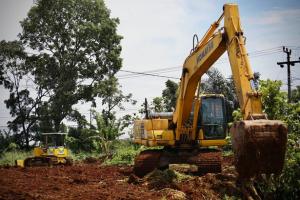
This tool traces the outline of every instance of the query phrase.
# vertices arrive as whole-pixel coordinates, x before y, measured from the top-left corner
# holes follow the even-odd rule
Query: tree
[[[211,68],[207,71],[206,75],[207,74],[209,78],[206,80],[202,81],[200,86],[203,93],[223,94],[226,100],[226,106],[228,122],[234,120],[234,117],[232,117],[232,112],[239,107],[239,105],[235,90],[235,86],[233,78],[231,77],[227,79],[215,68]]]
[[[75,150],[75,151],[82,150],[90,151],[99,149],[107,155],[111,153],[112,144],[117,138],[125,133],[128,126],[132,125],[133,120],[135,116],[127,115],[121,117],[117,115],[117,111],[125,109],[123,105],[125,103],[134,105],[136,101],[132,99],[132,94],[124,95],[118,82],[114,76],[109,79],[101,82],[95,90],[98,94],[102,94],[98,96],[101,97],[101,107],[100,112],[96,112],[96,105],[94,106],[95,108],[90,110],[93,114],[96,125],[90,124],[89,123],[90,127],[88,129],[88,123],[77,111],[73,111],[69,118],[70,120],[77,121],[78,127],[77,129],[73,128],[70,129],[68,141]]]
[[[153,98],[151,105],[151,108],[149,108],[155,112],[163,112],[164,106],[163,102],[163,98],[161,97],[157,97]]]
[[[299,152],[300,146],[299,140],[300,130],[300,102],[290,103],[287,102],[287,93],[280,90],[282,83],[281,81],[264,80],[260,80],[260,91],[262,94],[262,99],[264,111],[268,116],[269,119],[275,119],[284,121],[288,127],[288,138],[287,149],[284,168],[281,174],[276,176],[271,176],[268,181],[264,182],[257,182],[260,189],[266,198],[267,199],[298,199],[300,196],[299,182],[300,174],[299,168],[300,164],[300,156]]]
[[[231,101],[236,105],[238,101],[236,96],[234,83],[232,77],[228,79],[227,79],[222,75],[220,71],[219,72],[216,68],[212,68],[208,70],[206,74],[207,74],[209,78],[201,83],[201,90],[205,93],[211,93],[222,94],[230,101]]]
[[[97,124],[96,129],[96,134],[91,138],[97,138],[100,143],[101,149],[107,156],[110,152],[112,142],[122,135],[125,134],[125,130],[128,126],[132,124],[133,116],[127,115],[118,118],[117,115],[116,109],[123,110],[125,109],[123,105],[124,103],[128,103],[134,105],[136,104],[136,101],[132,99],[132,94],[124,95],[118,82],[115,77],[112,77],[106,81],[104,81],[95,89],[99,95],[99,97],[102,97],[101,101],[102,109],[99,113],[94,110],[95,119]]]
[[[9,131],[4,130],[0,130],[0,159],[2,155],[2,154],[8,150],[10,144],[14,144],[15,139],[14,136],[12,136],[9,132]]]
[[[171,80],[167,80],[165,83],[166,88],[162,91],[162,96],[164,104],[164,110],[168,112],[170,112],[174,110],[176,106],[177,95],[178,85],[177,83]]]
[[[5,88],[9,89],[10,93],[9,99],[5,100],[6,107],[11,110],[10,111],[11,116],[15,118],[7,123],[9,127],[16,135],[15,139],[17,144],[21,147],[25,146],[29,150],[29,142],[34,140],[34,135],[30,134],[34,131],[36,131],[37,121],[37,117],[36,113],[38,112],[39,106],[43,97],[47,96],[47,91],[38,86],[35,88],[36,94],[31,96],[28,87],[21,86],[31,79],[30,73],[29,73],[26,62],[27,56],[20,42],[16,41],[9,42],[1,41],[0,44],[0,67],[2,70],[2,74],[0,84],[3,84]]]
[[[126,123],[129,121],[130,117],[129,115],[125,115],[124,117],[118,119],[114,117],[108,120],[104,117],[102,113],[96,113],[95,116],[96,121],[97,125],[96,134],[90,138],[95,139],[97,140],[95,141],[99,141],[100,147],[102,152],[106,155],[112,154],[111,153],[112,143],[120,136],[124,134],[124,129],[130,124]]]
[[[121,67],[121,60],[120,56],[121,50],[120,42],[121,38],[116,32],[119,20],[114,18],[110,18],[110,12],[106,7],[103,0],[59,0],[53,1],[43,0],[39,0],[30,10],[27,17],[21,23],[23,30],[19,37],[26,49],[34,53],[27,60],[29,66],[36,84],[42,88],[46,88],[50,95],[47,104],[43,104],[43,110],[47,113],[40,113],[40,115],[49,115],[41,118],[51,120],[48,125],[52,124],[55,131],[59,131],[60,122],[72,112],[72,106],[80,101],[90,101],[95,102],[95,96],[102,96],[94,90],[106,80],[110,79]]]
[[[280,87],[282,86],[282,82],[280,81],[273,81],[268,79],[267,81],[261,80],[260,83],[260,91],[262,94],[262,103],[264,107],[264,111],[268,116],[269,119],[281,119],[281,116],[284,115],[286,107],[286,95],[284,92],[280,91]]]
[[[300,102],[300,85],[296,86],[296,88],[292,90],[291,95],[291,101],[297,103],[295,102]]]
[[[108,120],[113,120],[115,117],[115,109],[117,108],[121,110],[125,109],[123,105],[124,103],[128,103],[134,105],[136,104],[136,101],[132,99],[132,94],[124,95],[118,82],[116,78],[111,76],[108,80],[102,81],[102,83],[97,86],[98,87],[94,89],[95,91],[101,99],[102,110],[102,114],[104,118],[106,125],[108,125]]]

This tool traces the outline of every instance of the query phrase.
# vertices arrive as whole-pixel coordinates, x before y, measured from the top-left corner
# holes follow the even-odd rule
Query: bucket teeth
[[[232,144],[234,152],[235,158],[235,166],[239,174],[240,178],[250,178],[256,175],[261,174],[270,174],[274,173],[277,174],[281,172],[284,164],[284,160],[286,148],[287,138],[287,129],[283,122],[276,120],[243,120],[235,123],[232,127],[230,131],[232,135]]]

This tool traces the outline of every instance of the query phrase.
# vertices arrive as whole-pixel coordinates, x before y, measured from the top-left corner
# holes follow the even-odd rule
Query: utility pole
[[[282,69],[286,63],[287,67],[287,72],[288,88],[288,102],[292,101],[291,100],[291,83],[290,66],[294,66],[296,62],[297,63],[300,63],[300,56],[298,61],[290,61],[290,57],[292,52],[292,50],[287,48],[284,46],[283,47],[283,52],[287,54],[287,61],[285,62],[277,62],[277,66],[278,64]]]

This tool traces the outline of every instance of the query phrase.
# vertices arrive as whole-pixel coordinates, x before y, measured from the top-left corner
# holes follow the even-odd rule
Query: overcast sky
[[[133,0],[106,0],[106,5],[111,11],[111,15],[120,19],[118,33],[123,36],[122,45],[123,70],[128,70],[140,72],[170,68],[168,71],[161,71],[157,73],[166,76],[179,78],[182,65],[192,46],[192,36],[196,33],[201,38],[208,28],[222,14],[222,7],[225,1],[217,0]],[[292,56],[294,60],[300,58],[300,0],[272,0],[267,1],[255,0],[245,0],[243,1],[232,1],[239,4],[242,25],[247,41],[246,46],[250,56],[250,62],[254,72],[260,72],[262,79],[282,80],[286,85],[286,68],[282,69],[275,63],[285,59],[285,54],[281,51],[280,46],[285,45],[293,49]],[[146,97],[150,99],[161,94],[166,78],[143,76],[132,77],[129,73],[119,72],[118,76],[124,93],[132,93],[134,98],[140,102],[136,106],[128,105],[126,110],[119,113],[123,114],[135,112],[140,108],[141,101]],[[0,40],[15,40],[21,29],[19,23],[26,15],[34,0],[0,0]],[[3,101],[8,98],[8,93],[0,85],[0,126],[5,126],[9,116],[9,112],[5,107]],[[227,77],[232,73],[226,55],[214,65]],[[293,86],[300,85],[300,63],[292,68]],[[90,107],[87,103],[76,106],[82,113],[87,114]],[[281,89],[286,90],[286,86]]]

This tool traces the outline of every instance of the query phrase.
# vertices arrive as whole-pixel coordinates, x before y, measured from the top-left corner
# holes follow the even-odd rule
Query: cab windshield
[[[219,98],[203,98],[201,107],[203,120],[203,124],[209,125],[210,124],[218,124],[220,125],[224,123],[223,100]]]
[[[198,119],[198,128],[202,128],[202,129],[204,133],[204,138],[207,139],[222,139],[226,137],[226,130],[227,124],[225,116],[225,106],[223,98],[219,97],[202,97],[201,102],[200,112],[200,116]]]
[[[64,146],[64,139],[65,135],[61,134],[55,134],[51,135],[44,135],[44,142],[45,146],[49,147],[53,147]]]

